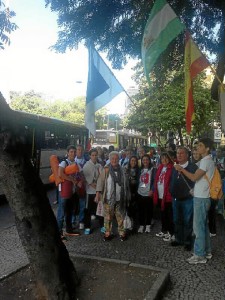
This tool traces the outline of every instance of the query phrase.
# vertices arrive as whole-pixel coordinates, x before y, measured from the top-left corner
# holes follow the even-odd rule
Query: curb
[[[10,271],[6,274],[1,276],[0,278],[0,282],[5,279],[17,273],[18,272],[19,272],[24,269],[30,265],[30,263],[25,263],[27,264],[24,264],[19,267],[18,267],[14,270]]]
[[[145,265],[133,263],[129,261],[126,261],[114,259],[105,258],[94,256],[84,255],[80,255],[74,254],[70,252],[70,256],[74,258],[86,259],[102,261],[103,262],[108,262],[118,264],[127,265],[128,267],[135,268],[141,268],[156,271],[154,272],[159,272],[159,275],[143,300],[160,300],[170,280],[170,274],[168,270],[151,266],[149,265]]]

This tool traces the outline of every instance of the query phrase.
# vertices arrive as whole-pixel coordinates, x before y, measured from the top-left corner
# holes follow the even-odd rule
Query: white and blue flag
[[[117,95],[125,90],[116,78],[112,72],[98,53],[93,47],[89,47],[89,67],[87,88],[86,99],[85,124],[85,125],[94,136],[95,134],[95,112],[104,106],[112,100]]]

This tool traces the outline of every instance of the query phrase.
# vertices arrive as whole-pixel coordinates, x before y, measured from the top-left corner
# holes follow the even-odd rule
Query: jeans
[[[65,218],[66,226],[66,231],[68,231],[72,230],[72,225],[71,221],[72,219],[73,203],[73,199],[66,199],[61,197],[59,193],[58,201],[57,220],[57,222],[60,233],[62,233],[64,220]]]
[[[193,199],[191,196],[189,199],[183,200],[176,200],[176,212],[175,231],[175,235],[176,241],[182,244],[187,245],[191,245],[192,243],[193,222]]]
[[[79,216],[79,222],[82,223],[84,222],[84,212],[86,205],[86,196],[83,198],[79,198],[79,209],[80,207]]]
[[[208,223],[208,212],[210,208],[210,204],[211,204],[210,198],[200,198],[194,197],[194,214],[193,227],[195,236],[194,249],[194,253],[195,255],[204,257],[206,254],[211,253],[211,246],[209,230]]]
[[[209,229],[210,233],[215,234],[216,234],[216,207],[218,203],[219,202],[211,199],[211,204],[210,209],[208,213],[209,225]]]

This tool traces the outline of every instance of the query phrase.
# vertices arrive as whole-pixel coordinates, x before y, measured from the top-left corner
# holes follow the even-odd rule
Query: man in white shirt
[[[188,263],[192,264],[205,263],[207,262],[207,259],[212,259],[211,248],[210,235],[208,225],[208,212],[210,208],[211,203],[209,191],[209,184],[206,178],[206,175],[211,182],[215,169],[215,165],[210,154],[213,147],[213,141],[208,138],[201,138],[197,146],[197,149],[202,158],[199,163],[199,167],[194,174],[189,172],[179,165],[174,166],[177,171],[183,174],[192,181],[195,182],[194,193],[194,214],[193,227],[195,236],[194,249],[194,255],[188,259]]]

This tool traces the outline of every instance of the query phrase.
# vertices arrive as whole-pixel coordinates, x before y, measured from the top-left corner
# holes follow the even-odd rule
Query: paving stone
[[[217,225],[219,229],[217,236],[212,238],[212,248],[213,258],[207,264],[201,265],[189,265],[185,260],[191,256],[191,252],[187,252],[181,247],[172,247],[161,239],[156,237],[154,234],[160,231],[161,227],[160,221],[156,221],[151,233],[147,235],[131,235],[127,241],[121,242],[117,236],[110,242],[103,242],[102,235],[96,225],[93,233],[88,236],[82,235],[78,237],[69,237],[66,246],[69,252],[74,255],[87,255],[113,259],[130,261],[137,264],[149,265],[164,269],[169,269],[171,282],[165,292],[163,300],[187,299],[194,300],[221,300],[225,299],[225,283],[224,256],[225,234],[224,236],[225,222],[221,216],[217,216]],[[0,230],[0,249],[1,253],[0,260],[0,278],[28,263],[27,258],[19,239],[15,225],[8,224],[8,227]]]

